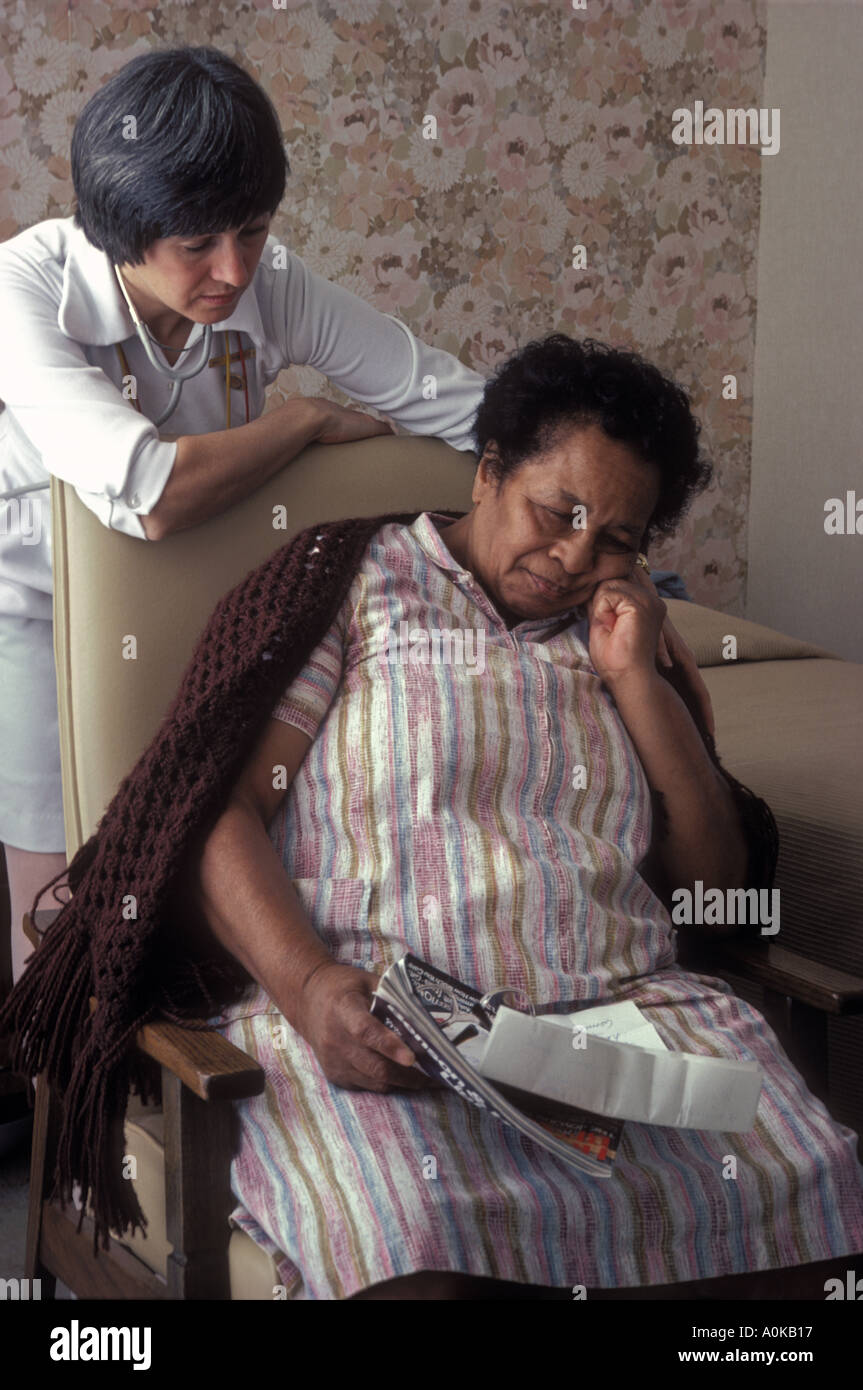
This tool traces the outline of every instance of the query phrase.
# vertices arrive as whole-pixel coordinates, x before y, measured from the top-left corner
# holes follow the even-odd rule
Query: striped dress
[[[610,1180],[588,1177],[447,1091],[375,1093],[330,1085],[312,1050],[257,987],[218,1019],[222,1033],[261,1064],[269,1082],[263,1095],[238,1104],[242,1138],[232,1167],[233,1221],[275,1257],[289,1298],[342,1299],[371,1284],[424,1270],[451,1271],[546,1286],[620,1287],[678,1282],[810,1262],[863,1251],[863,1176],[852,1131],[836,1123],[805,1085],[762,1016],[721,981],[679,969],[670,915],[638,873],[652,834],[647,780],[621,718],[589,662],[586,627],[575,609],[562,633],[559,619],[523,621],[509,631],[483,589],[451,556],[439,531],[451,518],[423,512],[410,527],[388,523],[371,541],[337,620],[272,712],[315,739],[268,832],[302,903],[333,957],[346,965],[383,968],[408,950],[485,992],[505,984],[525,988],[535,1004],[570,1009],[605,1000],[633,1000],[670,1049],[760,1062],[765,1076],[755,1127],[748,1133],[699,1132],[627,1122]]]

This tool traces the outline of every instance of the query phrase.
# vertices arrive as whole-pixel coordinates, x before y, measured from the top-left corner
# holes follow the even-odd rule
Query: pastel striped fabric
[[[266,1093],[239,1105],[242,1138],[232,1169],[236,1223],[276,1258],[289,1298],[338,1300],[374,1283],[430,1268],[551,1286],[619,1287],[676,1282],[797,1264],[863,1251],[863,1176],[852,1131],[836,1123],[807,1088],[764,1019],[723,981],[680,970],[669,914],[637,872],[651,841],[649,786],[624,725],[589,662],[586,626],[575,609],[562,633],[559,620],[522,622],[509,630],[478,583],[452,559],[441,533],[449,518],[425,512],[409,527],[390,523],[373,537],[337,621],[272,712],[315,740],[268,833],[297,892],[332,956],[345,964],[383,968],[408,949],[481,989],[520,985],[537,1004],[565,1011],[607,999],[632,999],[671,1049],[758,1061],[766,1073],[755,1128],[748,1134],[709,1133],[627,1123],[611,1179],[588,1178],[445,1090],[381,1095],[331,1086],[309,1047],[259,989],[221,1017],[222,1032],[266,1069]],[[439,636],[419,661],[423,635],[456,631],[474,638],[448,650]]]

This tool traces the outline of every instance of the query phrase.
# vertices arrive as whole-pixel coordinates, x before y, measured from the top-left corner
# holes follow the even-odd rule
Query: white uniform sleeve
[[[289,252],[287,268],[273,273],[272,331],[283,352],[285,362],[313,366],[352,398],[373,407],[413,433],[440,437],[458,450],[473,450],[471,429],[486,380],[446,351],[426,345],[399,319],[382,313],[357,295],[309,270],[298,256]]]
[[[8,258],[3,265],[0,290],[5,328],[0,336],[0,396],[40,455],[45,470],[72,484],[83,502],[108,526],[139,538],[146,538],[138,513],[149,511],[160,496],[175,461],[177,444],[160,441],[155,425],[133,409],[102,370],[89,364],[81,346],[60,331],[53,294],[42,284],[39,266],[18,264]]]

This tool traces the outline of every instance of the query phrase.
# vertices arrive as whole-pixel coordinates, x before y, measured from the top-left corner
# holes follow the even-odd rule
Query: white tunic
[[[167,406],[171,386],[149,363],[107,255],[92,246],[70,218],[45,220],[0,245],[0,398],[7,408],[0,415],[0,495],[55,475],[72,484],[82,501],[109,527],[146,540],[140,517],[155,508],[173,467],[178,445],[162,441],[153,422]],[[306,268],[302,260],[270,235],[252,281],[228,317],[214,325],[211,357],[224,358],[223,330],[231,330],[231,352],[237,351],[236,331],[257,350],[247,364],[250,420],[263,414],[266,387],[291,364],[312,365],[355,400],[378,409],[410,433],[439,436],[459,450],[472,449],[470,431],[485,379],[447,352],[425,345],[399,320]],[[0,615],[48,619],[52,617],[50,494],[44,489],[0,504]],[[225,365],[206,368],[183,386],[180,404],[161,428],[175,436],[225,429]],[[124,372],[115,346],[122,344],[143,414],[122,393]],[[199,361],[203,325],[195,324],[177,366]],[[244,391],[231,390],[231,427],[245,423]],[[436,397],[423,397],[424,378],[436,380]],[[159,347],[153,352],[169,366]]]

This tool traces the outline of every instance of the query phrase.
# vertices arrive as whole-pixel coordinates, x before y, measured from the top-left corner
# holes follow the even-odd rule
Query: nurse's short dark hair
[[[74,221],[95,247],[106,252],[115,264],[141,264],[150,245],[160,237],[216,234],[249,224],[253,218],[277,211],[290,169],[276,110],[266,93],[241,66],[215,48],[186,46],[153,51],[130,61],[89,99],[76,122],[71,141],[71,172],[76,198]]]
[[[563,430],[598,424],[608,437],[626,444],[642,460],[657,466],[661,475],[659,499],[646,529],[645,542],[673,531],[695,495],[707,488],[714,470],[699,448],[700,424],[693,415],[686,390],[637,353],[615,348],[590,338],[579,341],[560,333],[527,344],[504,362],[487,381],[472,429],[477,456],[494,440],[500,462],[492,454],[485,462],[498,483],[554,447]]]

